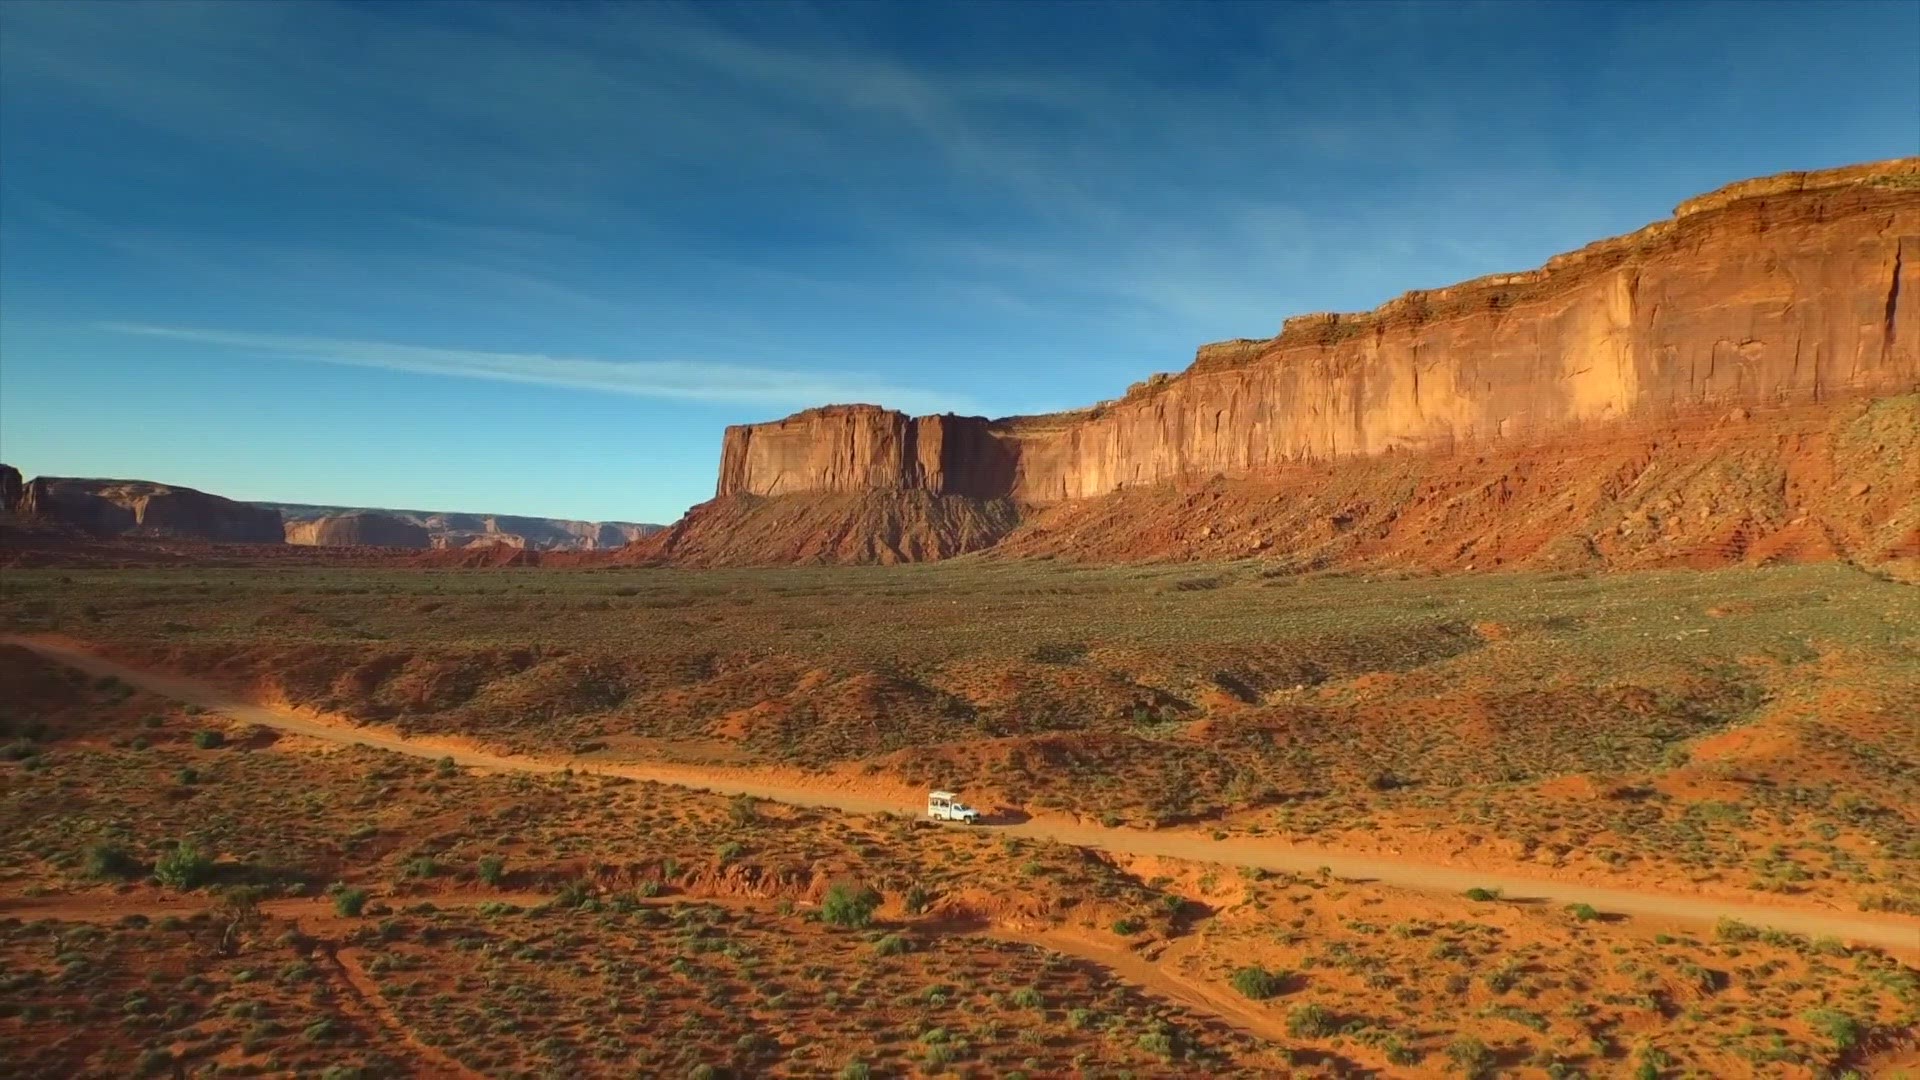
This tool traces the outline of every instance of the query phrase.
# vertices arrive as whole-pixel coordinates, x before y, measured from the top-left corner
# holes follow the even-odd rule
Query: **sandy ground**
[[[1667,924],[1710,925],[1723,917],[1798,934],[1880,947],[1905,955],[1920,955],[1920,920],[1816,908],[1754,904],[1649,891],[1596,887],[1493,870],[1452,868],[1393,858],[1239,838],[1219,840],[1191,831],[1144,832],[1039,817],[989,828],[1017,835],[1136,856],[1157,856],[1308,874],[1326,870],[1339,878],[1455,895],[1474,887],[1499,890],[1508,901],[1557,907],[1584,902],[1603,913]],[[378,727],[353,725],[341,719],[246,700],[189,679],[132,668],[91,653],[83,644],[59,637],[5,635],[0,638],[93,675],[111,675],[170,698],[201,707],[241,723],[256,724],[329,742],[362,745],[414,756],[451,759],[460,766],[498,771],[557,772],[568,769],[856,813],[919,813],[913,793],[851,788],[835,780],[774,776],[748,770],[712,770],[548,756],[499,754],[460,739],[411,738]]]
[[[1215,1017],[1250,1034],[1280,1043],[1288,1037],[1279,1018],[1178,972],[1174,965],[1146,959],[1128,948],[1114,946],[1069,929],[984,925],[946,926],[930,919],[912,923],[915,932],[929,936],[952,935],[983,937],[1046,949],[1098,965],[1113,977]],[[213,910],[204,896],[159,897],[144,893],[135,895],[97,895],[6,898],[0,901],[0,910],[15,918],[111,923],[135,914],[155,920],[169,916],[187,918]],[[471,1078],[479,1075],[436,1048],[420,1041],[389,1007],[361,964],[359,949],[328,946],[325,953],[354,992],[359,1007],[420,1055],[436,1074]],[[326,898],[266,900],[258,904],[261,914],[294,921],[315,932],[335,932],[362,924],[357,918],[338,915]],[[531,908],[552,899],[540,893],[490,892],[438,894],[428,898],[436,908],[455,908],[502,902]],[[636,904],[664,907],[691,902],[758,911],[775,910],[769,902],[743,897],[688,895],[629,899]]]

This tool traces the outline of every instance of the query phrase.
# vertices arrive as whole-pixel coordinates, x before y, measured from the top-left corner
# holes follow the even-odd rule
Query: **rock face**
[[[18,510],[27,517],[68,526],[96,536],[148,535],[180,537],[226,542],[281,543],[284,537],[279,512],[188,488],[145,481],[47,477],[43,476],[26,483]]]
[[[1039,508],[1211,477],[1270,479],[1336,460],[1474,454],[1522,459],[1527,448],[1604,442],[1627,432],[1685,432],[1741,409],[1760,415],[1801,414],[1920,389],[1920,157],[1739,182],[1683,203],[1668,220],[1555,258],[1541,268],[1407,294],[1360,315],[1299,315],[1268,340],[1233,340],[1202,347],[1185,373],[1144,379],[1117,401],[1047,417],[911,417],[874,405],[832,405],[726,431],[716,501],[689,513],[679,544],[704,520],[740,531],[787,499],[919,491],[940,498],[1007,501],[1029,520]],[[753,561],[775,561],[776,544]]]
[[[19,504],[23,495],[23,482],[21,473],[13,466],[0,463],[0,510],[13,511]]]
[[[911,418],[874,406],[829,406],[770,423],[729,428],[724,441],[718,497],[918,491],[1039,506],[1215,473],[1243,477],[1310,462],[1393,453],[1457,452],[1569,437],[1615,425],[1896,394],[1920,387],[1920,158],[1745,181],[1681,204],[1670,220],[1557,257],[1540,269],[1404,295],[1369,313],[1291,317],[1276,338],[1204,345],[1188,371],[1135,384],[1122,399],[1076,413],[997,420],[949,416]]]
[[[764,499],[751,495],[715,500],[695,508],[679,523],[614,553],[610,561],[622,564],[668,563],[685,566],[864,563],[885,565],[947,558],[991,547],[1019,524],[1018,510],[1007,500],[987,500],[919,491],[866,491]]]
[[[1920,394],[1763,410],[1737,409],[1716,417],[1629,424],[1514,446],[1506,452],[1390,454],[1287,466],[1244,478],[1213,478],[1130,488],[1097,498],[1064,501],[1029,511],[1018,528],[992,549],[994,558],[1064,557],[1107,562],[1256,558],[1303,570],[1334,567],[1426,570],[1708,567],[1842,559],[1920,573]]]
[[[355,511],[300,521],[287,521],[284,526],[286,541],[291,544],[322,546],[404,548],[425,550],[432,546],[430,534],[419,525],[391,515],[370,511]]]
[[[659,531],[662,526],[629,522],[599,522],[515,516],[271,503],[263,503],[286,518],[288,542],[299,544],[341,544],[375,543],[379,546],[458,548],[500,545],[531,550],[613,550]],[[390,543],[344,539],[369,526],[381,530],[381,535],[396,539],[413,535],[393,530],[395,524],[419,530],[427,542]],[[338,519],[369,516],[381,519],[381,524],[368,526],[363,520],[339,525]],[[314,539],[323,535],[342,539]]]

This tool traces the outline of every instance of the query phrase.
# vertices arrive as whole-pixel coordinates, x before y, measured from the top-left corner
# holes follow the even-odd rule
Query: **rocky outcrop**
[[[1137,516],[1180,512],[1143,492],[1219,479],[1264,484],[1355,467],[1413,475],[1395,462],[1470,457],[1545,468],[1550,447],[1607,447],[1612,440],[1653,438],[1669,457],[1688,445],[1726,448],[1725,441],[1690,439],[1736,413],[1763,418],[1742,430],[1763,445],[1769,416],[1817,426],[1839,421],[1850,404],[1920,389],[1920,158],[1748,180],[1683,203],[1670,219],[1553,259],[1539,269],[1406,294],[1371,312],[1290,317],[1274,338],[1202,345],[1188,370],[1135,383],[1123,397],[1078,412],[1002,419],[947,416],[911,417],[873,405],[829,406],[725,432],[716,498],[675,527],[680,549],[715,550],[696,535],[704,522],[768,540],[759,558],[798,547],[766,527],[776,518],[844,533],[862,526],[840,508],[851,497],[915,495],[1006,503],[1025,524],[1008,531],[1004,549],[1054,554],[1069,548],[1037,540],[1102,499],[1116,517],[1076,521],[1094,532],[1173,526]],[[1238,534],[1193,549],[1212,554],[1280,553],[1283,542]],[[1110,557],[1179,557],[1182,547],[1110,540]],[[1568,521],[1549,530],[1606,562],[1606,544],[1573,540],[1589,528]],[[1742,512],[1732,504],[1692,510],[1729,526]],[[1872,547],[1886,537],[1856,521],[1841,531]],[[1262,490],[1284,503],[1291,489]]]
[[[282,521],[277,511],[188,488],[145,481],[48,477],[43,476],[26,483],[18,509],[22,515],[39,521],[64,525],[98,537],[141,535],[180,537],[226,542],[281,543],[283,539]]]
[[[662,526],[629,522],[601,522],[516,516],[273,503],[261,503],[281,513],[287,522],[290,543],[329,542],[306,539],[316,534],[313,523],[353,515],[372,515],[421,530],[428,542],[380,545],[413,547],[458,548],[499,545],[530,550],[585,551],[616,549],[659,531]],[[383,525],[390,537],[402,535]],[[349,535],[338,530],[333,535]]]
[[[617,564],[671,564],[685,566],[860,563],[885,565],[943,559],[991,547],[1019,525],[1019,513],[1007,499],[987,500],[917,491],[852,492],[769,498],[747,495],[718,499],[694,508],[676,525],[616,552],[610,560]]]
[[[1758,411],[1738,408],[1718,417],[1616,425],[1608,429],[1472,453],[1392,454],[1292,465],[1242,478],[1211,478],[1139,487],[1036,509],[990,553],[995,558],[1071,558],[1097,561],[1261,559],[1295,569],[1347,568],[1439,570],[1708,567],[1843,559],[1920,572],[1920,394]]]
[[[19,504],[23,495],[23,482],[21,473],[13,466],[0,463],[0,511],[13,511]]]
[[[433,547],[429,533],[419,525],[394,516],[372,511],[355,511],[303,520],[285,522],[285,538],[289,544],[337,547],[381,547],[425,550]]]
[[[949,416],[912,418],[874,406],[829,406],[770,423],[727,429],[717,496],[917,491],[1043,505],[1196,476],[1255,474],[1305,462],[1540,442],[1617,425],[1900,393],[1920,386],[1920,162],[1919,158],[1742,182],[1682,204],[1671,219],[1554,259],[1540,269],[1406,294],[1369,313],[1291,317],[1275,338],[1204,345],[1186,373],[1139,382],[1121,399],[1075,413],[996,420]]]

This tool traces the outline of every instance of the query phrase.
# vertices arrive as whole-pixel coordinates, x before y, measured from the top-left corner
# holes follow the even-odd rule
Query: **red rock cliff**
[[[48,477],[39,477],[26,484],[18,509],[26,517],[73,527],[100,536],[151,534],[229,542],[280,543],[283,539],[282,521],[278,511],[228,499],[194,489],[145,481]]]
[[[1623,420],[1661,420],[1690,412],[1894,394],[1920,387],[1920,157],[1742,182],[1683,203],[1670,219],[1554,259],[1540,269],[1406,294],[1369,313],[1289,318],[1276,338],[1203,345],[1188,371],[1136,384],[1123,399],[1077,413],[999,420],[945,416],[913,418],[872,405],[832,406],[726,431],[718,494],[771,495],[915,490],[1045,504],[1193,475],[1253,473],[1303,461],[1561,436]]]

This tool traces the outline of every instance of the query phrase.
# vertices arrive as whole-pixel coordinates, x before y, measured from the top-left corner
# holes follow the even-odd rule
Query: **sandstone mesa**
[[[716,498],[640,549],[662,559],[693,562],[906,561],[993,546],[1009,533],[1027,539],[1051,508],[1214,477],[1261,479],[1356,459],[1506,455],[1525,469],[1529,448],[1651,438],[1656,452],[1731,417],[1797,415],[1802,437],[1852,402],[1911,394],[1920,378],[1920,157],[1743,181],[1680,204],[1671,219],[1555,258],[1539,269],[1408,293],[1370,312],[1290,317],[1275,338],[1205,344],[1187,371],[1138,382],[1120,399],[1072,413],[992,419],[946,415],[913,417],[874,405],[832,405],[725,431]],[[1159,545],[1136,555],[1179,558],[1179,546]],[[963,539],[947,523],[958,517],[969,525]]]

